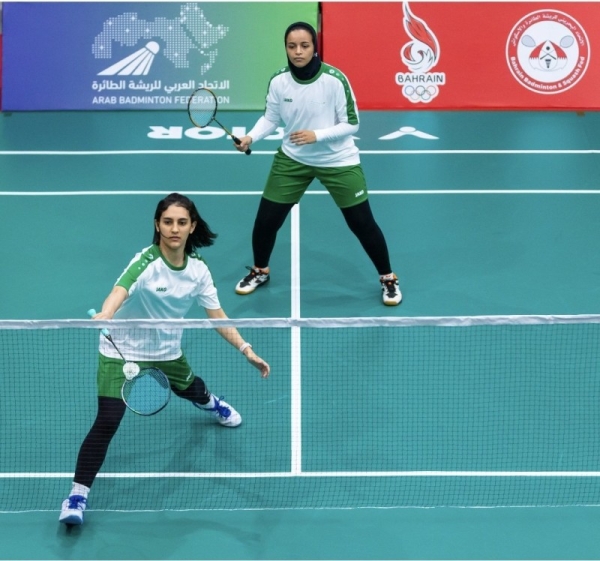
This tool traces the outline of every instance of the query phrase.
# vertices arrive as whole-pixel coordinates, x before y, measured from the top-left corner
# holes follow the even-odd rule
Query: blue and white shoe
[[[223,426],[232,428],[240,425],[242,421],[241,415],[230,405],[221,398],[214,397],[214,406],[212,407],[201,406],[200,404],[193,404],[197,407],[206,411],[211,412],[215,419]]]
[[[59,522],[72,525],[79,525],[83,524],[83,515],[87,504],[87,500],[85,497],[78,495],[72,495],[62,503],[62,509],[59,518]]]

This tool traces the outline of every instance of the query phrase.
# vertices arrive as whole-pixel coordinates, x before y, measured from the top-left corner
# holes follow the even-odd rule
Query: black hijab
[[[284,43],[287,44],[287,37],[290,32],[294,30],[302,29],[307,31],[311,34],[314,46],[314,55],[310,62],[305,66],[301,68],[296,66],[288,59],[288,63],[290,70],[295,77],[300,80],[309,80],[316,76],[321,66],[321,61],[317,51],[317,34],[314,28],[310,24],[303,22],[295,22],[286,29],[284,37]]]

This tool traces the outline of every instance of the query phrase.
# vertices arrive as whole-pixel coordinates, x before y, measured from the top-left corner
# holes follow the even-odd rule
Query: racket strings
[[[145,368],[134,378],[125,382],[122,388],[122,397],[127,406],[136,413],[143,415],[151,415],[157,413],[165,407],[170,398],[170,383],[163,372],[155,368]]]
[[[217,101],[214,95],[210,92],[206,90],[199,90],[192,95],[188,104],[188,110],[190,117],[195,124],[200,127],[205,127],[212,121],[216,113],[217,105]]]

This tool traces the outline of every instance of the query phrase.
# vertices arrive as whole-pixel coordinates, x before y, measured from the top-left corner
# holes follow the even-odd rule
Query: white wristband
[[[252,346],[250,343],[246,342],[239,347],[239,351],[242,353],[248,348],[252,348]]]

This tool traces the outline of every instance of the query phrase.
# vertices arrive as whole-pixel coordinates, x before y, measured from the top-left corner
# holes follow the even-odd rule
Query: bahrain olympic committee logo
[[[413,103],[430,103],[439,93],[439,86],[445,85],[445,73],[433,72],[429,71],[439,63],[440,53],[440,47],[436,36],[425,22],[414,15],[408,6],[408,2],[403,2],[403,9],[404,16],[403,23],[405,31],[411,40],[403,46],[400,52],[401,61],[408,67],[409,72],[400,72],[395,75],[396,84],[402,87],[402,95]]]
[[[226,36],[229,29],[222,25],[213,25],[206,17],[197,3],[181,4],[179,17],[172,19],[158,17],[151,21],[139,19],[137,13],[129,12],[108,19],[103,25],[103,31],[96,36],[91,50],[96,59],[110,59],[112,55],[112,46],[114,42],[127,46],[134,47],[141,41],[145,41],[144,45],[131,54],[99,72],[98,75],[109,76],[139,76],[148,74],[154,61],[160,50],[159,39],[164,46],[162,54],[177,68],[189,68],[189,55],[191,51],[198,51],[203,58],[203,62],[199,67],[200,74],[204,74],[214,65],[218,52],[215,45]]]
[[[584,29],[576,20],[567,14],[556,10],[545,9],[530,13],[521,19],[511,31],[507,43],[506,52],[507,62],[512,75],[523,87],[540,94],[558,94],[575,86],[583,77],[588,67],[590,58],[590,48],[588,39]]]

